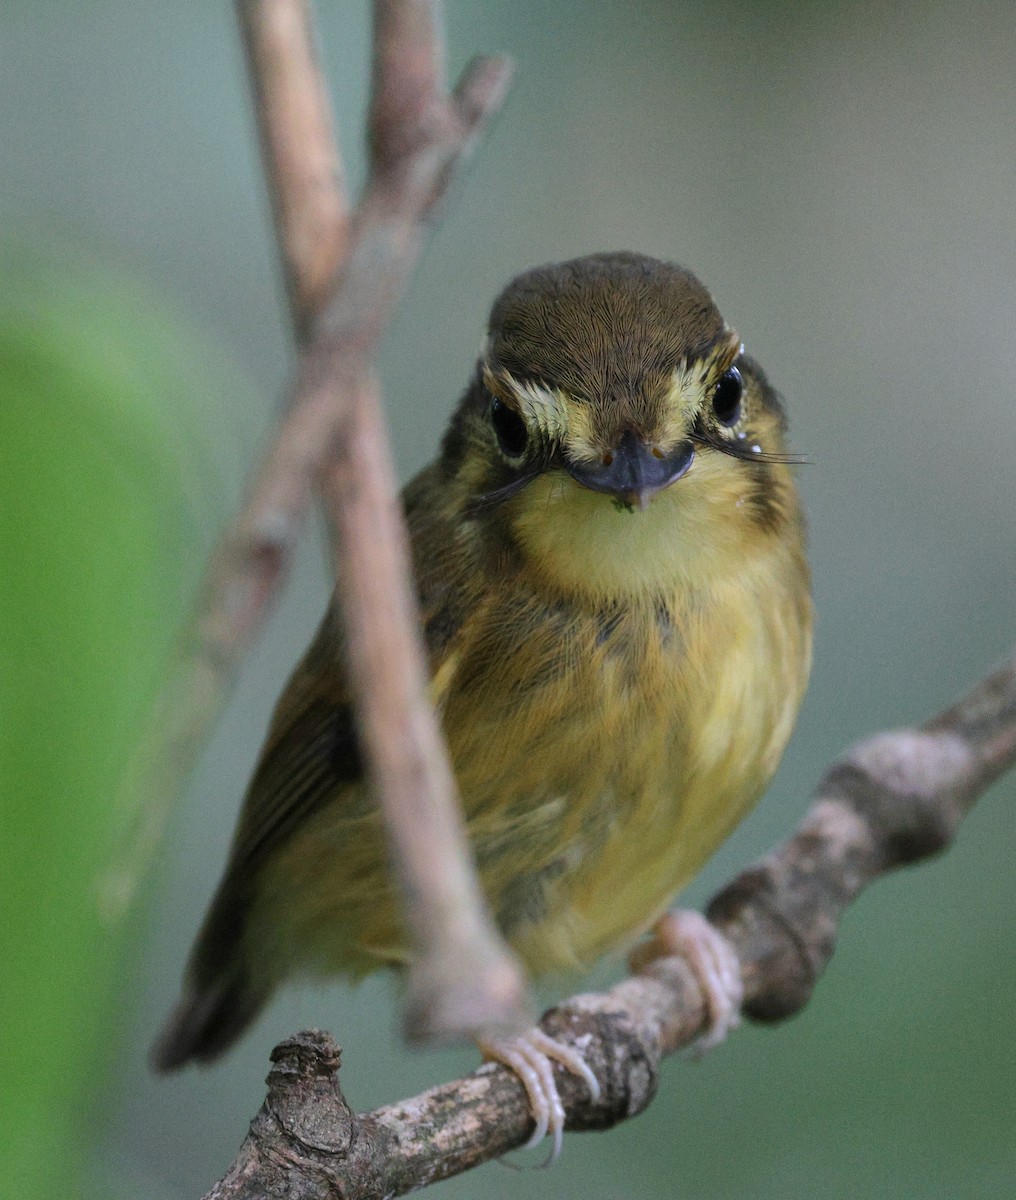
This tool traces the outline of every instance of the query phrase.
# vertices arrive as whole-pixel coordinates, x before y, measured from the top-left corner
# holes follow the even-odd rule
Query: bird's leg
[[[600,1098],[600,1087],[596,1077],[579,1052],[550,1036],[535,1026],[524,1034],[502,1039],[478,1039],[478,1045],[485,1059],[502,1063],[517,1075],[525,1088],[536,1125],[524,1149],[537,1145],[549,1132],[553,1138],[553,1148],[545,1166],[551,1163],[560,1155],[566,1114],[553,1076],[552,1059],[584,1080],[594,1102]]]
[[[707,1010],[707,1025],[694,1046],[701,1054],[718,1044],[739,1023],[743,992],[740,965],[737,955],[727,938],[698,912],[678,909],[667,912],[654,925],[652,939],[638,946],[629,957],[629,967],[636,973],[650,962],[661,957],[678,956],[684,959],[693,972],[702,990]]]

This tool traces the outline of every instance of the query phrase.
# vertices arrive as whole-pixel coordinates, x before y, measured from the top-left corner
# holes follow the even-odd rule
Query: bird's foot
[[[560,1155],[566,1114],[554,1078],[552,1060],[557,1062],[570,1072],[584,1080],[594,1102],[600,1098],[600,1086],[594,1074],[579,1052],[545,1033],[535,1026],[524,1034],[505,1039],[479,1039],[478,1045],[485,1058],[505,1065],[517,1075],[526,1090],[535,1124],[533,1133],[523,1148],[528,1149],[537,1145],[549,1132],[553,1139],[553,1148],[544,1166],[550,1165]]]
[[[722,1041],[730,1031],[739,1024],[743,992],[740,963],[736,953],[726,937],[698,912],[678,909],[665,913],[653,927],[653,938],[635,949],[629,960],[630,968],[636,972],[653,960],[669,956],[680,956],[688,963],[702,990],[707,1010],[707,1025],[693,1047],[697,1053],[704,1053]]]

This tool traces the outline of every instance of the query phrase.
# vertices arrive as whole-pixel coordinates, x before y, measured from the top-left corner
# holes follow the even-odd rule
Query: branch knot
[[[264,1110],[274,1123],[279,1135],[299,1152],[343,1156],[348,1153],[353,1134],[354,1115],[344,1098],[337,1078],[342,1051],[327,1032],[311,1030],[299,1033],[277,1045],[270,1056],[274,1064],[267,1079],[268,1090]]]

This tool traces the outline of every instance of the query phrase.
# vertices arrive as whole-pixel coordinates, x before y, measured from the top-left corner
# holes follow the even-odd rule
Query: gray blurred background
[[[446,6],[453,74],[475,50],[510,52],[520,64],[512,98],[452,202],[387,343],[382,371],[402,476],[427,462],[470,367],[491,297],[520,268],[605,248],[631,248],[678,260],[698,273],[787,401],[810,519],[818,623],[814,680],[775,787],[685,897],[696,904],[791,829],[825,763],[858,736],[929,715],[1016,643],[1013,589],[1016,497],[1013,335],[1016,324],[1016,9],[1009,3],[848,4],[577,0],[460,0]],[[445,1196],[675,1197],[986,1197],[1010,1194],[1016,1174],[1016,1035],[1013,862],[1015,780],[986,795],[946,857],[879,883],[848,915],[837,955],[806,1012],[780,1028],[746,1028],[703,1062],[669,1062],[657,1102],[638,1120],[603,1135],[571,1135],[550,1174],[488,1167],[438,1189]],[[44,0],[7,5],[0,35],[0,209],[5,233],[73,237],[170,296],[250,379],[250,408],[235,415],[238,442],[253,444],[293,364],[230,4]],[[124,985],[131,1013],[112,1090],[96,1099],[95,1135],[106,1165],[105,1193],[182,1200],[200,1196],[228,1165],[262,1096],[269,1048],[298,1026],[327,1026],[344,1046],[343,1088],[361,1110],[411,1094],[475,1065],[473,1052],[410,1052],[399,1044],[392,982],[287,991],[221,1066],[156,1081],[145,1068],[146,1047],[176,993],[186,952],[222,865],[235,813],[276,692],[316,623],[328,592],[318,537],[311,535],[268,637],[259,645],[162,853],[141,963]],[[365,4],[321,3],[318,24],[351,179],[362,178],[360,132],[369,54]]]

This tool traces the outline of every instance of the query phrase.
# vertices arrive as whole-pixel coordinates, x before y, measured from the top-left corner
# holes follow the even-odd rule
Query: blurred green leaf
[[[98,885],[117,837],[116,787],[150,704],[207,548],[236,487],[235,453],[229,453],[228,401],[241,391],[181,321],[124,278],[90,263],[23,252],[0,253],[0,529],[4,545],[0,578],[0,817],[3,831],[0,876],[0,1052],[9,1107],[0,1139],[0,1174],[7,1194],[24,1199],[70,1193],[84,1167],[89,1115],[104,1087],[104,1066],[117,1052],[121,1012],[118,986],[131,939],[130,925],[112,925],[99,914]]]

